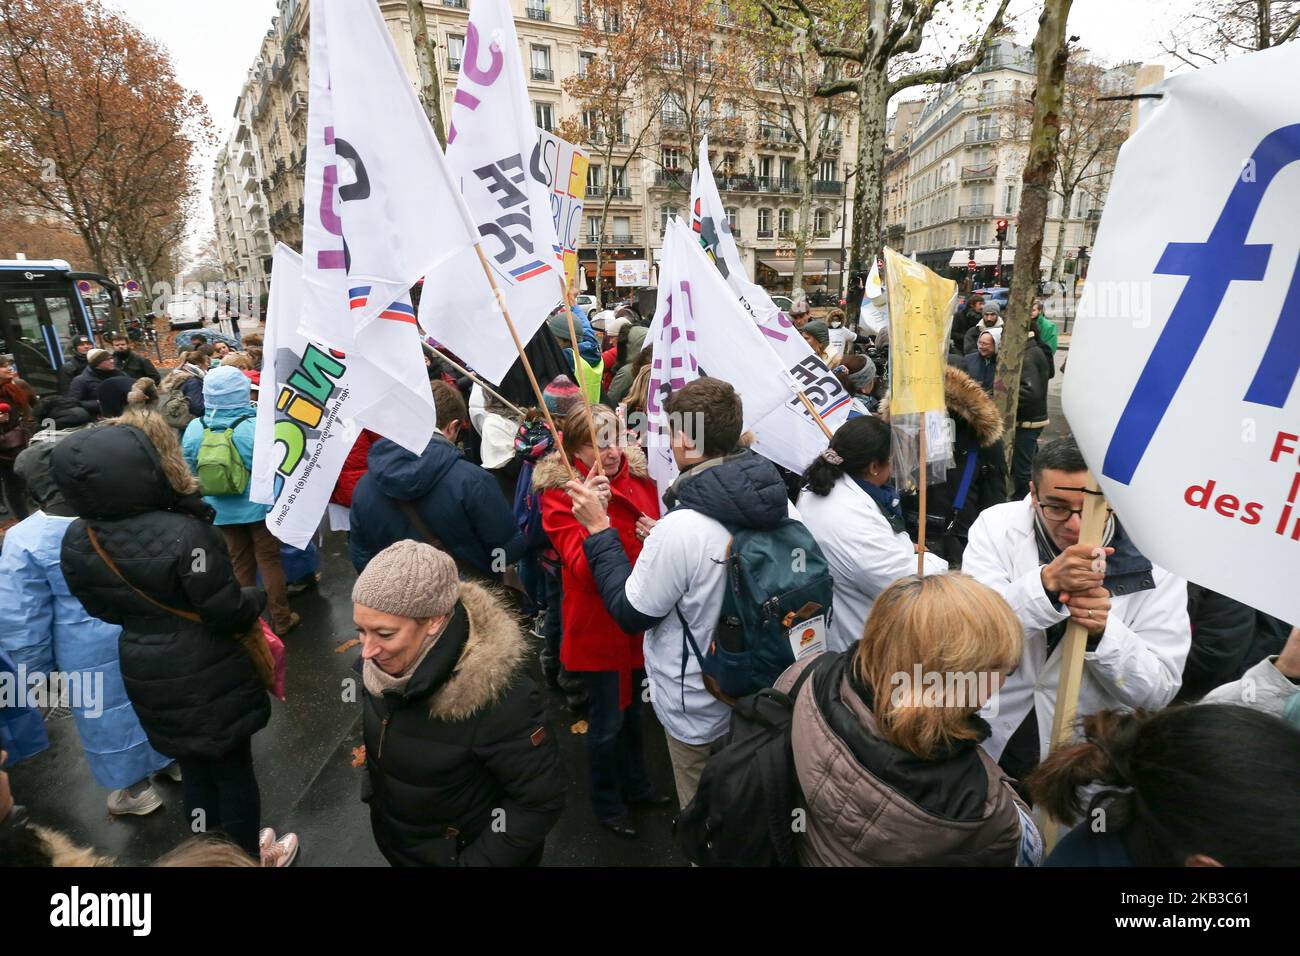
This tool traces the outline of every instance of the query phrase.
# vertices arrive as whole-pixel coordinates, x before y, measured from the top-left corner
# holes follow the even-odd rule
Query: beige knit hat
[[[370,561],[354,583],[352,602],[389,614],[417,619],[437,617],[451,613],[459,596],[459,582],[455,562],[448,554],[425,543],[404,539],[386,548]]]

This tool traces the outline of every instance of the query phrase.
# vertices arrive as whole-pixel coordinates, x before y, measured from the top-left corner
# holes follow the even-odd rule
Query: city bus
[[[87,335],[99,346],[104,334],[121,327],[122,296],[116,283],[102,275],[74,272],[64,260],[0,260],[0,351],[13,357],[19,374],[42,396],[58,393],[58,374],[75,336]],[[81,279],[98,284],[104,291],[97,300],[87,303],[77,284]]]

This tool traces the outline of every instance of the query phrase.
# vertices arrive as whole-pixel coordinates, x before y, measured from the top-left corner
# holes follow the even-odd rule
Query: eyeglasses
[[[1082,521],[1083,509],[1072,509],[1063,505],[1047,504],[1040,504],[1039,506],[1045,518],[1054,522],[1063,522],[1068,521],[1072,515],[1079,515]],[[1113,509],[1107,507],[1107,518],[1113,513]]]

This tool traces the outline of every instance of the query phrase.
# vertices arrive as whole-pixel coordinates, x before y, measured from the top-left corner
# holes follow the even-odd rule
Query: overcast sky
[[[106,0],[107,5],[116,9],[170,50],[179,82],[204,97],[215,129],[223,143],[231,127],[235,102],[264,35],[277,9],[274,0]],[[1161,54],[1159,41],[1197,0],[1074,0],[1069,29],[1096,58],[1112,63],[1134,60],[1165,63],[1172,71],[1178,64]],[[199,242],[211,232],[211,209],[208,194],[216,149],[205,151],[197,160],[201,169],[199,215],[192,232]],[[1029,43],[1036,28],[1036,12],[1040,5],[1032,0],[1013,0],[1010,12],[1022,14],[1017,21],[1021,41]],[[955,0],[955,7],[960,10],[966,0]]]

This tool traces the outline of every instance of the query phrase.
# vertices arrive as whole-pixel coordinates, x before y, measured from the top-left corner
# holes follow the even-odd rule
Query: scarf
[[[406,688],[416,671],[434,647],[446,627],[445,622],[443,628],[435,633],[426,635],[421,644],[420,651],[410,665],[397,675],[391,675],[384,671],[371,659],[365,660],[363,666],[363,682],[367,691],[377,698],[387,693],[404,694]],[[448,615],[447,622],[452,618]]]
[[[854,476],[849,476],[877,505],[893,531],[897,533],[905,530],[899,495],[895,487],[891,485],[878,486],[864,479]]]

